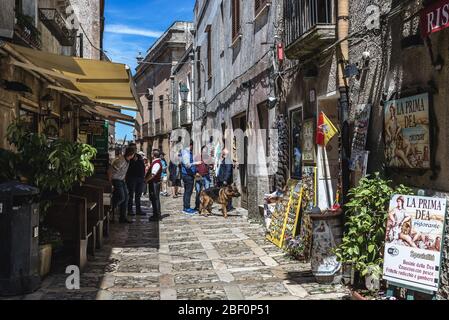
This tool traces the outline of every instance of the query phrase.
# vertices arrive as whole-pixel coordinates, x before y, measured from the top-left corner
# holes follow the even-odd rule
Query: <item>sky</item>
[[[193,11],[195,0],[106,0],[105,17],[104,49],[110,59],[114,62],[123,63],[129,65],[134,73],[137,65],[136,58],[141,51],[144,57],[150,47],[174,21],[192,21],[193,17]],[[133,128],[128,126],[117,124],[116,131],[116,139],[122,139],[126,136],[128,141],[133,139]],[[137,115],[133,112],[122,111],[131,116]]]

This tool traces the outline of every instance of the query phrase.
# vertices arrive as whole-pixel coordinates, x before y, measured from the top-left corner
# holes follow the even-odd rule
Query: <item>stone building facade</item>
[[[270,191],[270,143],[268,131],[274,123],[275,109],[269,104],[269,97],[275,98],[274,86],[272,82],[273,64],[276,60],[276,52],[274,43],[276,32],[275,25],[279,10],[278,1],[217,1],[197,0],[194,9],[196,34],[194,46],[196,60],[195,77],[196,101],[200,102],[194,112],[196,127],[203,130],[201,145],[209,142],[210,134],[207,130],[215,130],[214,143],[222,143],[231,153],[234,166],[234,180],[243,194],[237,204],[249,210],[249,215],[253,218],[259,217],[259,207],[263,202],[263,196]],[[267,130],[263,135],[259,129]]]
[[[172,115],[175,106],[174,102],[175,80],[173,73],[173,69],[181,59],[193,40],[193,28],[192,23],[186,22],[175,22],[167,30],[152,46],[148,51],[145,58],[142,60],[136,70],[135,79],[137,89],[141,102],[144,107],[143,112],[138,114],[136,121],[135,139],[138,145],[138,148],[149,155],[152,149],[160,149],[168,156],[171,148],[170,137],[173,128]]]
[[[360,34],[351,40],[350,53],[350,63],[359,65],[360,74],[350,78],[350,99],[353,106],[360,104],[371,104],[372,108],[367,146],[369,152],[368,173],[379,171],[397,184],[401,183],[418,190],[429,196],[439,195],[447,198],[449,194],[449,144],[449,115],[446,104],[449,98],[449,93],[447,84],[449,80],[448,53],[449,30],[447,29],[431,34],[427,39],[423,38],[420,31],[420,10],[432,4],[428,1],[350,1],[351,28],[350,34]],[[386,109],[389,101],[424,94],[430,95],[429,107],[430,147],[430,169],[391,168],[386,157]],[[447,299],[449,295],[448,271],[449,267],[449,230],[445,232],[441,296]],[[412,164],[414,159],[406,155]],[[378,24],[375,17],[379,17]]]
[[[95,1],[67,0],[63,1],[49,0],[5,0],[0,3],[1,18],[0,25],[0,41],[7,43],[12,43],[33,49],[61,55],[79,56],[80,34],[83,34],[84,42],[83,57],[98,60],[103,58],[102,49],[102,44],[104,24],[104,0]],[[59,123],[59,136],[74,141],[77,137],[77,120],[82,112],[80,108],[73,110],[73,117],[68,121],[58,122],[67,116],[66,106],[80,102],[79,98],[73,95],[47,89],[48,85],[54,82],[51,78],[38,73],[13,66],[13,62],[21,57],[0,47],[0,77],[3,83],[9,82],[20,83],[29,88],[31,92],[12,90],[5,85],[0,86],[0,148],[9,148],[6,138],[6,131],[11,122],[18,118],[27,119],[35,132],[45,131],[48,119],[50,123]],[[54,98],[51,116],[47,117],[42,116],[42,97],[49,93]],[[67,27],[66,22],[72,19],[78,20],[82,23],[84,30],[76,25],[73,32]],[[72,8],[76,16],[71,15],[67,8]]]

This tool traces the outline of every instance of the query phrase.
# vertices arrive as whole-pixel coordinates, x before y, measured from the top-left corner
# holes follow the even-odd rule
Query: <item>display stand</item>
[[[267,236],[267,239],[280,248],[285,247],[286,237],[294,237],[296,234],[297,226],[299,219],[299,215],[301,210],[303,190],[302,183],[297,180],[289,180],[288,184],[288,192],[277,206],[272,216],[272,221],[270,227],[270,232]]]

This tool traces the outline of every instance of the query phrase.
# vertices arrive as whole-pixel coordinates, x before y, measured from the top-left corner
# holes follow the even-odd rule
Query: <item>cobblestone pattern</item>
[[[90,257],[88,266],[81,276],[81,290],[70,291],[65,288],[66,274],[53,274],[45,280],[40,290],[35,293],[22,297],[22,299],[101,300],[208,300],[279,299],[345,299],[349,294],[343,286],[321,285],[316,282],[310,270],[310,265],[301,263],[287,256],[279,249],[266,240],[263,227],[248,220],[246,213],[240,209],[226,220],[216,210],[211,217],[187,216],[180,213],[181,201],[165,197],[162,204],[164,219],[159,223],[151,222],[145,217],[137,217],[132,225],[112,225],[111,236],[102,250],[97,252],[96,257]],[[152,211],[145,206],[148,215]]]

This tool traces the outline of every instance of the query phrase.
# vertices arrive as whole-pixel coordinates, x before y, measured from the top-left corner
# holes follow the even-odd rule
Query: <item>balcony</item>
[[[305,60],[313,56],[318,53],[326,47],[336,41],[336,13],[335,0],[285,0],[284,5],[285,24],[286,56],[290,59]]]
[[[39,31],[36,27],[32,17],[22,14],[17,12],[16,15],[15,34],[18,39],[26,45],[30,46],[36,49],[41,49],[42,43],[40,37],[41,35]]]
[[[40,19],[62,46],[73,46],[75,42],[77,30],[75,29],[69,29],[65,19],[62,16],[58,10],[54,8],[39,8],[39,15]]]
[[[190,107],[185,105],[186,106],[182,106],[180,110],[180,122],[181,126],[186,126],[191,124],[192,122],[190,110]]]

